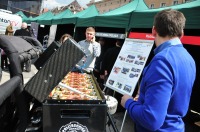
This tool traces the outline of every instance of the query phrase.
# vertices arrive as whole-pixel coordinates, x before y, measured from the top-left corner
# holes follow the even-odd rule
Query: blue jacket
[[[167,41],[164,43],[157,47],[154,51],[155,55],[149,65],[145,68],[143,72],[143,76],[140,87],[140,93],[139,100],[136,102],[131,99],[126,101],[125,106],[129,114],[135,123],[137,132],[149,132],[153,131],[162,132],[184,132],[184,123],[182,119],[186,114],[188,109],[191,93],[196,74],[196,68],[194,60],[191,56],[183,46],[178,38]]]

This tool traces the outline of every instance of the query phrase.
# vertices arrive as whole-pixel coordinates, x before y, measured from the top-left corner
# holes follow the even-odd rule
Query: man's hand
[[[93,38],[92,36],[92,39],[90,40],[93,44],[96,40],[95,34]]]
[[[130,96],[125,94],[121,99],[121,104],[125,109],[125,104],[128,99],[132,99],[134,98]]]
[[[139,96],[139,92],[134,98],[134,101],[138,101]]]
[[[91,41],[93,43],[96,41],[96,37],[94,36]]]

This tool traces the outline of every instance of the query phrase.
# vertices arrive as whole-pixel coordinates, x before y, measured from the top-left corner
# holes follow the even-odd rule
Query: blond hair
[[[95,29],[92,27],[88,27],[86,30],[86,31],[91,32],[95,32]]]

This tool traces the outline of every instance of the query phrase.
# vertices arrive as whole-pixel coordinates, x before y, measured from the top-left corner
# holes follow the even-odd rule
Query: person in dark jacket
[[[110,73],[115,62],[120,51],[123,44],[123,41],[121,40],[117,40],[116,42],[116,46],[112,48],[111,48],[106,51],[102,61],[101,67],[100,74],[101,79],[104,79],[109,76]]]
[[[14,36],[30,36],[31,38],[31,35],[27,27],[27,23],[23,22],[21,28],[21,29],[16,30],[14,34]],[[31,60],[27,60],[29,61],[23,62],[22,61],[21,65],[23,72],[25,68],[25,71],[30,72],[31,70]]]
[[[100,72],[101,64],[107,48],[105,46],[105,39],[101,37],[102,38],[99,38],[98,42],[100,43],[101,47],[101,52],[100,56],[96,58],[95,65],[94,70],[93,68],[93,73],[96,78],[97,78],[97,82],[98,82],[101,89],[103,89],[103,79],[100,79]]]
[[[112,69],[119,54],[122,46],[124,42],[124,40],[117,40],[116,42],[116,46],[107,50],[105,53],[104,58],[103,57],[100,73],[100,78],[105,80],[106,81],[110,74]],[[122,95],[108,88],[107,88],[105,92],[106,95],[110,95],[114,97],[118,100],[118,102],[122,101],[121,100]],[[120,104],[120,103],[118,103],[117,110],[117,112],[121,112],[125,110]]]
[[[30,36],[31,38],[31,35],[27,27],[27,23],[23,22],[21,28],[21,29],[16,30],[14,34],[14,36]]]

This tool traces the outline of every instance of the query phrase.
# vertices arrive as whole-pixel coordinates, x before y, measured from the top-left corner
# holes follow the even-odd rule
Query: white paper
[[[132,39],[126,38],[126,39],[120,52],[115,63],[109,76],[106,83],[106,87],[110,88],[122,94],[127,94],[131,96],[133,93],[135,89],[137,83],[140,77],[151,50],[153,46],[154,40],[150,40]]]

